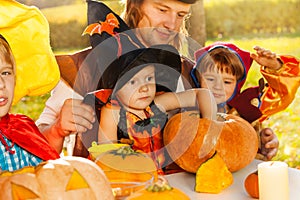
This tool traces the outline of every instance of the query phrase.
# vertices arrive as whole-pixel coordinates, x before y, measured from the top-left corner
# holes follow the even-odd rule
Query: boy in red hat
[[[32,120],[26,116],[19,114],[9,114],[14,95],[15,82],[15,73],[16,69],[14,57],[9,45],[5,38],[0,34],[0,108],[0,171],[13,171],[28,166],[35,166],[45,160],[60,158],[58,154],[48,143],[46,139],[39,131],[33,120]]]
[[[216,42],[216,43],[198,50],[195,54],[196,63],[190,74],[190,83],[195,87],[202,87],[209,88],[212,92],[218,105],[218,111],[228,113],[236,113],[254,125],[260,134],[261,143],[260,152],[265,159],[269,160],[276,155],[279,143],[277,137],[270,128],[262,129],[261,123],[271,115],[283,110],[291,103],[299,86],[299,60],[293,57],[287,56],[278,56],[270,51],[259,47],[254,47],[255,53],[250,54],[250,52],[241,49],[232,43]],[[249,88],[241,92],[241,89],[246,79],[247,74],[253,60],[262,66],[261,71],[268,82],[265,86],[261,78],[260,86]]]

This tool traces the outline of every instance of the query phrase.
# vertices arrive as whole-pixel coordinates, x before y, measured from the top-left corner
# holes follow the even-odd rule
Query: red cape
[[[7,138],[29,152],[43,160],[51,160],[56,159],[60,157],[58,153],[50,146],[46,138],[42,135],[32,119],[24,115],[16,114],[8,114],[1,118],[0,123],[0,129],[2,134]]]

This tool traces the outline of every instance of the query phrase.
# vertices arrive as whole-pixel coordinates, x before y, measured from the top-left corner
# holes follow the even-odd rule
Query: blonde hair
[[[12,51],[8,43],[4,37],[0,34],[0,60],[4,60],[6,63],[11,64],[15,72],[15,59],[13,55]]]
[[[212,50],[207,53],[202,57],[199,58],[202,59],[197,62],[196,71],[196,76],[198,80],[201,80],[201,74],[208,71],[212,71],[231,74],[235,76],[236,76],[237,80],[238,81],[242,79],[244,77],[245,71],[244,67],[242,62],[236,53],[229,49],[224,47],[220,47]]]

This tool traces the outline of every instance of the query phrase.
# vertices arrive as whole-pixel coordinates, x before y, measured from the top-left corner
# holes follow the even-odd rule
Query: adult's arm
[[[73,133],[81,133],[91,128],[93,123],[95,119],[93,109],[89,106],[82,103],[82,97],[73,91],[64,81],[60,81],[58,85],[54,89],[51,93],[51,97],[47,100],[45,108],[36,123],[39,129],[48,140],[51,146],[53,147],[60,153],[63,147],[63,144],[65,137],[71,135],[71,141],[74,145],[75,138]]]

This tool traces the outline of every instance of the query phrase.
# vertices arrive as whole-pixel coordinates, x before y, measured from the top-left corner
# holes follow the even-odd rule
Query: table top
[[[186,173],[184,172],[168,175],[166,177],[170,184],[172,186],[181,190],[187,194],[192,200],[202,199],[209,200],[218,200],[222,199],[239,200],[255,200],[249,196],[244,188],[244,181],[246,177],[257,169],[257,164],[263,161],[255,160],[244,168],[238,171],[233,173],[234,180],[233,184],[218,194],[198,193],[194,191],[195,181],[195,174]],[[300,170],[295,169],[293,168],[289,168],[289,184],[290,200],[300,200]]]

